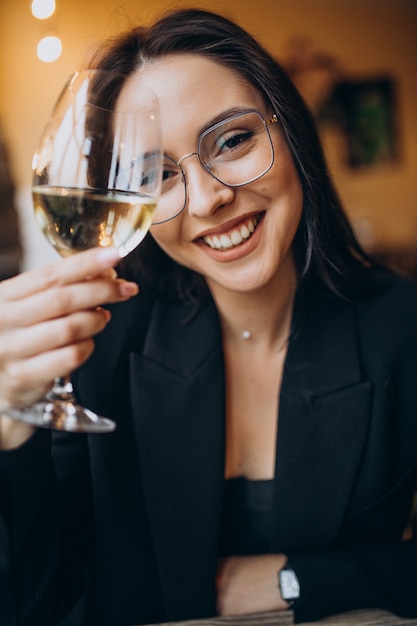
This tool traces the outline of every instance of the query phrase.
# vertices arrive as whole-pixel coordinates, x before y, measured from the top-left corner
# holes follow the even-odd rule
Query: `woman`
[[[3,420],[0,471],[2,490],[2,576],[8,592],[0,598],[1,616],[25,624],[58,624],[78,601],[66,624],[142,624],[207,616],[293,609],[297,623],[352,609],[377,607],[417,618],[417,547],[409,528],[417,471],[417,329],[417,288],[412,282],[375,268],[356,242],[331,184],[313,122],[300,97],[270,55],[236,25],[212,13],[188,10],[172,12],[153,25],[124,35],[95,60],[98,67],[123,71],[132,90],[147,82],[158,95],[162,113],[165,160],[163,191],[151,233],[122,270],[129,280],[115,279],[111,269],[117,261],[113,251],[90,251],[0,285],[2,337],[0,392],[3,408],[39,397],[56,374],[64,375],[78,368],[73,377],[81,402],[117,421],[117,431],[107,436],[55,435],[50,457],[50,433]],[[117,302],[110,315],[97,305]]]

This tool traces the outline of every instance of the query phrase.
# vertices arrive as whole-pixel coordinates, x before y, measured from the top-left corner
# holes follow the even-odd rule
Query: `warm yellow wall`
[[[101,38],[115,33],[142,19],[146,21],[169,6],[196,6],[217,10],[235,19],[254,33],[278,56],[282,55],[289,38],[296,33],[307,35],[322,49],[339,58],[349,76],[358,78],[383,73],[390,75],[397,80],[402,159],[397,164],[359,173],[352,172],[344,163],[338,150],[339,138],[329,131],[322,133],[336,183],[352,219],[369,218],[376,227],[381,242],[390,245],[417,245],[417,0],[228,0],[207,2],[147,0],[57,0],[56,16],[44,23],[31,17],[30,0],[0,0],[0,119],[10,144],[15,174],[19,187],[30,184],[31,159],[41,129],[66,75],[84,62]],[[64,51],[60,60],[52,64],[44,64],[37,60],[35,51],[37,40],[51,29],[63,39]]]

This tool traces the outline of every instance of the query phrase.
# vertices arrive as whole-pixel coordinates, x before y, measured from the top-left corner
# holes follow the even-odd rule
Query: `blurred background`
[[[64,82],[71,72],[87,63],[92,53],[102,40],[136,24],[149,21],[169,8],[180,7],[209,8],[232,18],[259,38],[288,70],[316,117],[332,175],[351,221],[362,243],[368,250],[398,269],[417,275],[417,0],[225,0],[199,1],[177,0],[55,0],[0,0],[0,159],[2,190],[0,196],[0,276],[43,264],[58,257],[44,240],[34,221],[30,196],[31,162],[41,130]],[[35,17],[47,13],[55,7],[50,17]],[[40,42],[48,37],[59,38],[46,41],[38,48]],[[15,238],[19,226],[19,239]]]

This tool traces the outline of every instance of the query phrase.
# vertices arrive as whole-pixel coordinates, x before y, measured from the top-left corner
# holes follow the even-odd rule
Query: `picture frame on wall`
[[[347,146],[347,165],[353,168],[374,167],[382,164],[393,163],[399,158],[399,142],[398,138],[395,81],[389,77],[380,77],[357,80],[348,80],[338,83],[334,90],[332,97],[321,114],[321,121],[336,123],[341,126],[346,136]]]

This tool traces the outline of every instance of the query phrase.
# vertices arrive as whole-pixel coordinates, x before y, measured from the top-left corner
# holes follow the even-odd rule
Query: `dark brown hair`
[[[127,76],[141,66],[172,54],[202,54],[232,69],[256,87],[273,109],[280,121],[302,184],[304,199],[303,214],[294,242],[294,249],[299,278],[323,286],[332,291],[346,294],[352,291],[358,272],[371,262],[356,240],[330,178],[314,120],[305,103],[281,66],[256,39],[238,25],[223,16],[202,10],[187,9],[169,12],[150,26],[140,26],[122,35],[97,54],[94,60],[96,67],[114,70]],[[202,283],[201,277],[179,266],[162,252],[151,237],[147,237],[131,258],[162,291],[174,284],[177,293],[199,294]]]

